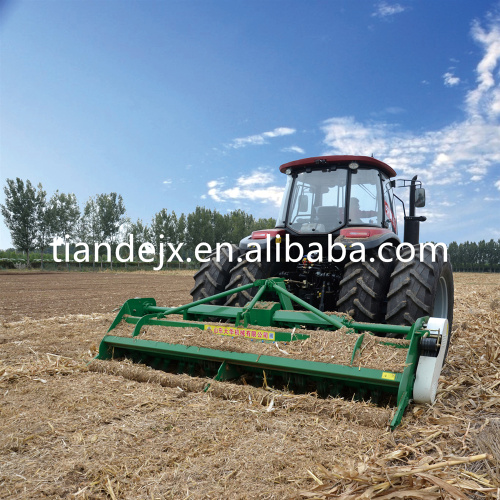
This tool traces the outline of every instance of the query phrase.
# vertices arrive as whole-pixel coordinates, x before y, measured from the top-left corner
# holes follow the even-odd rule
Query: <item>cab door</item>
[[[390,179],[382,175],[383,190],[384,200],[384,209],[385,225],[390,229],[396,234],[398,234],[397,219],[395,208],[393,190]]]

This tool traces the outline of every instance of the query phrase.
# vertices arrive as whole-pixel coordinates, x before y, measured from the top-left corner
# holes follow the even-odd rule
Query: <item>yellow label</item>
[[[396,374],[395,373],[383,372],[382,375],[382,379],[393,380],[395,380],[396,376]]]
[[[218,335],[246,338],[256,340],[260,340],[275,341],[275,332],[243,328],[224,326],[204,325],[204,330],[210,330],[214,333]]]

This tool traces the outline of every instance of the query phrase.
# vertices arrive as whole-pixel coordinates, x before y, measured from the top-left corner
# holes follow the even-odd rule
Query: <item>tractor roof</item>
[[[390,166],[383,162],[372,157],[363,156],[341,155],[335,155],[333,156],[325,156],[311,157],[286,163],[280,166],[280,170],[283,174],[289,167],[293,170],[309,166],[315,166],[324,162],[331,164],[335,164],[339,165],[343,164],[347,164],[354,161],[358,162],[361,166],[366,165],[372,167],[378,168],[390,177],[396,176],[396,172]]]

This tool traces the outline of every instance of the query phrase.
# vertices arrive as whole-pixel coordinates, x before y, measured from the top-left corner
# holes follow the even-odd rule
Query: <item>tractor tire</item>
[[[368,252],[365,262],[349,262],[345,265],[343,277],[339,284],[339,298],[337,302],[337,311],[349,314],[356,322],[364,322],[381,323],[384,319],[387,294],[389,290],[391,275],[395,265],[394,259],[395,255],[394,249],[385,247],[383,257],[393,262],[384,262],[379,258],[377,250]]]
[[[420,246],[415,245],[415,258],[408,262],[398,261],[391,277],[391,282],[388,297],[386,320],[388,324],[411,326],[419,317],[428,316],[448,319],[450,335],[452,330],[454,295],[454,291],[452,267],[449,261],[444,261],[442,248],[438,248],[436,252],[436,261],[432,263],[432,251],[424,246],[422,257]],[[403,258],[409,257],[411,249],[407,248],[401,253]]]
[[[217,256],[216,251],[209,256],[209,261],[200,264],[200,268],[194,276],[195,284],[190,293],[194,301],[192,302],[205,298],[224,292],[229,281],[231,268],[236,265],[239,252],[237,245],[232,245],[232,259],[230,257],[228,248],[222,246],[220,254],[220,261],[217,261]],[[208,302],[208,304],[219,305],[224,304],[225,298]]]
[[[245,256],[241,256],[241,261],[231,269],[230,278],[229,282],[226,287],[227,291],[253,282],[258,279],[265,279],[272,276],[271,272],[275,266],[271,263],[263,262],[248,262]],[[225,305],[230,306],[242,307],[252,300],[259,288],[255,287],[228,296]]]

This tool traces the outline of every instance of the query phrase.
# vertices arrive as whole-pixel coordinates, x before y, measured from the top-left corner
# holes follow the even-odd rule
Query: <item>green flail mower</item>
[[[296,393],[315,393],[319,396],[351,398],[396,407],[390,426],[393,430],[401,421],[405,409],[411,400],[420,403],[434,403],[438,381],[448,346],[448,320],[439,318],[420,317],[411,327],[383,324],[358,323],[345,316],[321,312],[287,290],[283,279],[273,278],[254,282],[177,308],[158,307],[153,298],[137,298],[126,301],[101,342],[96,359],[105,360],[127,358],[163,371],[211,378],[217,381],[251,380],[254,385],[284,389]],[[198,328],[204,334],[221,336],[228,341],[231,337],[242,343],[276,344],[280,355],[261,354],[254,352],[237,352],[243,349],[225,350],[197,346],[195,340],[189,345],[144,339],[140,337],[145,328],[151,326]],[[352,350],[345,364],[311,360],[297,359],[287,356],[286,346],[305,341],[317,333],[324,335],[343,334],[348,336]],[[398,370],[367,368],[358,363],[359,356],[368,342],[385,349],[395,350],[405,361]],[[211,302],[252,287],[259,287],[251,302],[242,307],[212,305]],[[122,322],[134,325],[131,337],[109,335]],[[294,303],[302,309],[294,309]],[[205,390],[211,385],[207,382]]]

